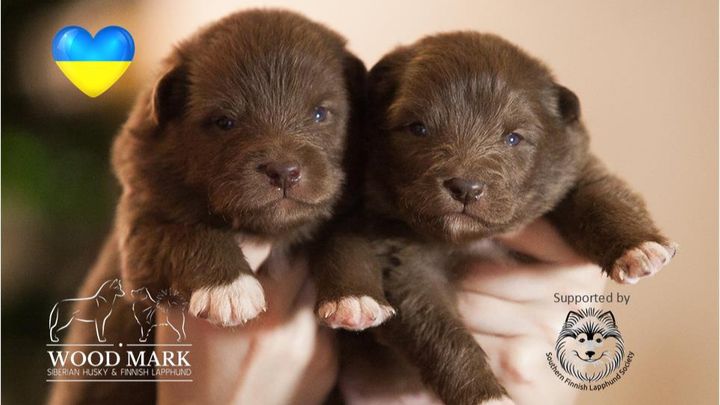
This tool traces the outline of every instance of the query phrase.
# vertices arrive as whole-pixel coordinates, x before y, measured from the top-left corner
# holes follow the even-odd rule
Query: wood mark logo
[[[125,293],[121,280],[113,279],[104,282],[92,296],[64,299],[57,302],[51,309],[48,322],[50,343],[46,344],[50,365],[48,369],[46,382],[76,382],[80,381],[101,382],[191,382],[190,343],[186,343],[185,320],[188,302],[182,295],[172,290],[163,290],[153,293],[144,287]],[[168,328],[174,338],[172,343],[154,343],[151,338],[158,328]],[[65,341],[60,343],[62,337]]]

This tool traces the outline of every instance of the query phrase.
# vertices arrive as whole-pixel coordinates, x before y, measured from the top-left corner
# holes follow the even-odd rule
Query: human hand
[[[158,404],[236,404],[259,403],[266,404],[321,403],[334,384],[337,371],[336,351],[332,331],[318,326],[314,317],[315,291],[309,276],[306,258],[290,258],[283,252],[270,252],[270,244],[246,240],[239,241],[240,247],[264,288],[269,310],[247,324],[234,328],[219,328],[191,316],[186,317],[187,343],[191,343],[189,358],[192,370],[192,383],[157,382]],[[166,328],[157,328],[156,343],[174,343],[175,336]]]
[[[536,258],[547,264],[521,264],[505,265],[483,262],[470,263],[458,284],[458,308],[466,326],[486,353],[494,373],[507,390],[514,403],[519,405],[543,403],[568,404],[574,401],[578,392],[559,382],[547,365],[545,353],[552,351],[560,329],[570,307],[553,303],[553,293],[593,294],[603,292],[607,280],[599,269],[574,253],[548,221],[539,220],[513,235],[504,235],[497,238],[500,243],[514,250]],[[441,404],[440,400],[429,391],[405,390],[395,393],[395,387],[368,387],[367,381],[379,384],[377,379],[365,378],[365,370],[344,370],[340,377],[344,395],[354,404],[398,403],[407,404]],[[418,383],[407,382],[406,388],[422,386]],[[485,404],[508,404],[506,399]]]
[[[594,294],[603,292],[607,280],[600,268],[574,253],[548,221],[539,220],[514,235],[506,235],[498,238],[501,243],[515,250],[539,259],[547,264],[537,264],[504,266],[480,263],[470,264],[466,275],[459,285],[459,310],[467,327],[487,354],[494,372],[516,404],[536,404],[541,397],[543,403],[572,404],[578,392],[559,382],[546,363],[545,353],[553,351],[559,331],[570,307],[552,302],[554,293],[567,294]]]

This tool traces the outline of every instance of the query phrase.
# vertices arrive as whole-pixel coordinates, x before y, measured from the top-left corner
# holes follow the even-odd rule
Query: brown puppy
[[[659,270],[675,254],[675,247],[653,224],[642,200],[619,179],[608,173],[588,151],[588,136],[580,118],[579,100],[570,90],[556,83],[548,69],[540,62],[497,36],[463,32],[427,37],[410,46],[398,48],[383,58],[371,71],[369,82],[369,162],[367,172],[366,208],[363,216],[347,221],[326,244],[325,253],[319,256],[316,271],[326,273],[319,282],[318,316],[331,326],[357,330],[382,323],[396,307],[398,315],[379,328],[379,336],[419,368],[422,378],[447,404],[473,404],[507,394],[488,367],[483,352],[463,326],[456,312],[450,271],[470,255],[487,254],[524,258],[493,245],[490,237],[519,229],[542,216],[547,216],[577,251],[599,265],[617,282],[632,283]]]
[[[272,239],[276,248],[289,247],[307,240],[336,210],[345,180],[343,167],[353,105],[364,93],[366,71],[362,62],[347,51],[344,38],[329,29],[291,12],[258,10],[232,14],[180,43],[166,60],[163,73],[151,90],[141,96],[113,146],[113,166],[124,190],[118,206],[115,230],[83,290],[94,291],[100,281],[121,273],[126,292],[145,287],[154,297],[160,289],[173,289],[189,299],[190,313],[222,326],[239,325],[257,316],[267,307],[263,291],[238,246],[238,235]],[[140,388],[117,383],[117,389],[104,392],[98,383],[82,393],[80,389],[58,389],[50,402],[58,403],[141,402]],[[110,342],[131,342],[138,337],[128,305],[116,311],[131,316],[113,318],[128,324],[108,325]],[[75,344],[92,338],[77,328],[70,332]]]
[[[113,163],[124,190],[118,209],[117,227],[123,275],[130,288],[173,288],[190,297],[190,313],[221,325],[238,325],[256,316],[266,307],[262,289],[234,240],[238,231],[292,243],[307,238],[322,220],[330,218],[343,181],[342,161],[349,110],[349,93],[345,71],[362,68],[362,64],[344,49],[344,41],[334,32],[291,13],[253,11],[227,17],[182,44],[168,60],[167,71],[158,82],[151,98],[140,102],[114,145]]]

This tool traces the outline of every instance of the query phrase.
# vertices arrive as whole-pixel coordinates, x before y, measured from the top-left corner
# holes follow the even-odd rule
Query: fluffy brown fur
[[[463,327],[456,311],[450,271],[470,254],[469,242],[486,241],[498,234],[519,229],[542,216],[547,216],[577,251],[599,265],[618,282],[631,282],[660,270],[675,252],[675,246],[656,229],[641,199],[621,180],[608,173],[588,151],[589,138],[580,118],[580,104],[574,93],[557,83],[546,66],[499,37],[469,32],[434,35],[388,53],[369,73],[369,114],[366,206],[363,215],[347,221],[326,244],[324,252],[318,256],[319,290],[318,316],[332,327],[360,330],[391,318],[377,330],[379,337],[419,368],[422,380],[448,404],[474,404],[507,394],[490,370],[482,350]]]
[[[154,295],[161,289],[172,288],[190,300],[190,313],[220,325],[239,325],[258,315],[265,307],[264,294],[236,243],[237,234],[272,239],[276,246],[291,246],[307,240],[337,208],[343,186],[348,184],[342,167],[352,160],[345,156],[349,128],[353,126],[351,114],[364,93],[366,71],[362,62],[345,49],[345,40],[336,33],[297,14],[281,11],[256,10],[232,14],[180,43],[165,62],[163,73],[151,90],[141,96],[115,142],[112,153],[113,167],[123,187],[114,232],[83,290],[97,289],[96,281],[121,273],[126,291],[146,287]],[[50,403],[152,403],[152,387],[117,384],[57,384]],[[138,338],[131,320],[119,317],[110,320],[109,339],[129,343]],[[70,333],[76,343],[93,338],[76,328]],[[128,312],[127,303],[117,311]]]

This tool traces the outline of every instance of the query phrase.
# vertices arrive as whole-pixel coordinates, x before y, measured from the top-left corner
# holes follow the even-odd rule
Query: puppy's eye
[[[601,339],[599,338],[597,339],[596,340],[597,343],[601,343]]]
[[[428,132],[427,128],[425,126],[422,122],[416,122],[412,123],[407,126],[407,130],[412,134],[416,136],[421,137],[427,136]]]
[[[224,116],[215,120],[215,125],[219,128],[223,130],[229,130],[235,127],[235,121],[232,119],[225,116]]]
[[[524,139],[521,135],[515,132],[511,132],[505,136],[505,143],[510,146],[516,146],[521,143]]]
[[[318,123],[326,121],[328,114],[328,110],[326,107],[320,106],[316,106],[318,107],[315,107],[312,114],[312,118],[314,122]]]
[[[581,343],[585,342],[585,339],[584,338],[580,338],[579,341]]]

